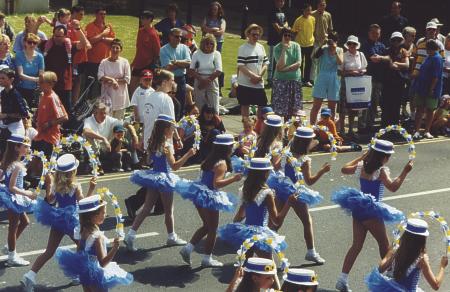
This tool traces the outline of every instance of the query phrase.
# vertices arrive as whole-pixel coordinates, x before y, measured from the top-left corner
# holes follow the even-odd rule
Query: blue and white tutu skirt
[[[79,278],[82,285],[99,287],[103,290],[110,289],[118,285],[130,285],[133,281],[133,275],[120,268],[118,264],[114,262],[110,262],[106,267],[102,268],[99,264],[97,257],[89,254],[85,251],[80,251],[76,252],[66,248],[58,248],[56,252],[55,258],[65,275],[70,279]]]
[[[266,236],[274,240],[272,246],[267,243],[263,240],[256,242],[254,246],[259,250],[270,253],[274,251],[283,251],[287,248],[287,244],[284,236],[281,236],[267,227],[261,226],[251,225],[247,225],[240,223],[232,223],[219,227],[217,234],[219,238],[229,244],[233,248],[237,250],[242,244],[245,240],[254,236],[255,235],[261,235]]]
[[[58,231],[70,236],[74,236],[74,230],[79,227],[79,217],[77,213],[77,209],[76,205],[70,205],[63,208],[59,208],[52,206],[42,199],[38,199],[34,209],[34,216],[37,222],[45,226],[51,227]]]
[[[246,175],[248,171],[246,167],[243,159],[235,155],[233,155],[230,160],[231,160],[232,172],[235,173],[241,173],[245,175]]]
[[[365,220],[377,218],[391,224],[400,222],[406,218],[403,212],[382,202],[376,201],[372,195],[363,193],[358,189],[346,187],[343,187],[332,193],[331,200],[338,205],[345,211],[359,221],[365,221]]]
[[[140,170],[138,171],[134,171],[130,177],[130,181],[133,183],[143,187],[160,191],[166,193],[173,192],[176,184],[179,179],[178,176],[170,172],[166,173],[164,172],[160,172],[152,170]]]
[[[14,194],[12,194],[6,186],[0,186],[0,208],[4,208],[12,211],[15,213],[19,214],[32,212],[36,203],[36,200],[32,200],[25,196]]]
[[[381,291],[386,292],[408,292],[408,290],[393,279],[388,277],[384,275],[379,272],[378,268],[374,268],[370,274],[365,277],[365,282],[370,292],[377,292]]]
[[[188,180],[184,179],[180,179],[177,183],[175,187],[175,191],[179,193],[183,199],[189,200],[193,202],[195,206],[202,208],[213,209],[211,210],[230,212],[234,212],[236,206],[239,200],[233,195],[223,191],[209,189],[207,186],[199,182],[195,182]]]
[[[290,178],[281,173],[277,173],[271,172],[267,181],[268,186],[275,191],[277,197],[281,202],[285,203],[288,199],[290,195],[295,194],[299,194],[297,201],[307,204],[309,206],[313,206],[318,204],[322,202],[323,198],[320,193],[309,188],[301,184],[297,189]]]

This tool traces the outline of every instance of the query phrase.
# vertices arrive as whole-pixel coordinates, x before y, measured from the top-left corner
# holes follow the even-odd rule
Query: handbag
[[[372,76],[363,75],[365,76],[351,77],[345,77],[346,99],[347,107],[352,110],[358,110],[365,109],[369,108],[371,103],[372,85]]]

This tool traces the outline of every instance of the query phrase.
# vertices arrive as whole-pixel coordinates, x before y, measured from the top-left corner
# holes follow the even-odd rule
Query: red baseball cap
[[[146,79],[153,79],[153,75],[151,71],[147,69],[143,70],[141,73],[141,77],[142,77]]]

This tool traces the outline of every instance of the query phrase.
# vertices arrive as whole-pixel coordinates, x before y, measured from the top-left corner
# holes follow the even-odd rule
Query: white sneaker
[[[33,292],[34,290],[35,283],[29,278],[24,275],[20,281],[20,282],[22,286],[24,291],[29,292]]]
[[[432,139],[435,137],[432,135],[428,132],[427,131],[424,135],[424,138],[428,139]]]
[[[421,133],[420,135],[420,131],[419,133],[418,131],[414,133],[413,138],[414,140],[418,140],[422,138]]]
[[[325,263],[326,261],[321,257],[319,253],[315,252],[307,252],[305,256],[305,260],[315,262],[317,264],[321,264],[321,265]]]
[[[8,244],[4,245],[2,249],[1,248],[1,252],[5,255],[8,255],[9,251],[8,245],[6,245]]]
[[[187,246],[185,246],[179,251],[181,252],[179,252],[182,257],[183,261],[187,263],[188,265],[192,265],[191,258],[191,253],[187,248]]]
[[[352,291],[349,286],[348,283],[345,282],[340,279],[339,279],[336,284],[335,287],[338,291],[343,292],[352,292]]]
[[[219,105],[219,113],[220,115],[224,115],[229,113],[229,110],[223,106],[221,105]]]
[[[187,243],[188,242],[180,238],[176,235],[172,238],[168,238],[166,242],[166,245],[171,246],[177,246],[186,245]]]
[[[8,260],[6,264],[9,266],[13,267],[28,266],[30,263],[31,262],[27,261],[20,257],[16,255],[14,258]]]
[[[208,258],[210,259],[203,259],[201,263],[201,265],[203,268],[212,267],[222,267],[223,265],[223,263],[219,261],[212,258]]]
[[[137,251],[137,249],[138,248],[134,247],[134,240],[136,239],[133,239],[127,234],[124,239],[123,241],[125,245],[127,250],[133,252]]]
[[[80,285],[80,281],[79,277],[75,277],[77,278],[72,278],[71,283],[71,285],[75,286]]]

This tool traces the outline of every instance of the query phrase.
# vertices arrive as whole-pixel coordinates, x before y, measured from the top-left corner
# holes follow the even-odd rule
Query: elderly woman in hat
[[[407,51],[402,46],[404,39],[403,35],[399,32],[393,32],[390,38],[390,46],[387,50],[387,56],[376,56],[371,57],[387,63],[389,67],[385,72],[386,75],[384,80],[382,97],[380,101],[382,111],[381,122],[383,128],[389,125],[397,125],[400,121],[400,111],[402,100],[402,95],[405,89],[405,85],[408,74],[407,72],[409,68],[409,60]]]
[[[272,103],[275,113],[282,116],[287,120],[297,112],[297,111],[302,109],[302,94],[301,71],[301,48],[299,44],[291,40],[292,38],[292,32],[290,28],[284,27],[281,31],[282,39],[280,43],[275,46],[274,51],[274,58],[276,62],[276,66],[274,75],[272,95]]]
[[[367,66],[367,61],[363,53],[358,50],[360,47],[360,43],[357,36],[350,35],[347,40],[344,46],[347,50],[343,56],[343,61],[340,67],[341,77],[353,77],[362,76],[365,74]],[[345,121],[346,115],[348,115],[348,134],[353,137],[353,129],[354,119],[356,115],[356,111],[348,110],[346,102],[346,93],[345,78],[341,78],[341,89],[340,93],[341,99],[340,105],[339,120],[338,126],[341,133],[344,133]]]

